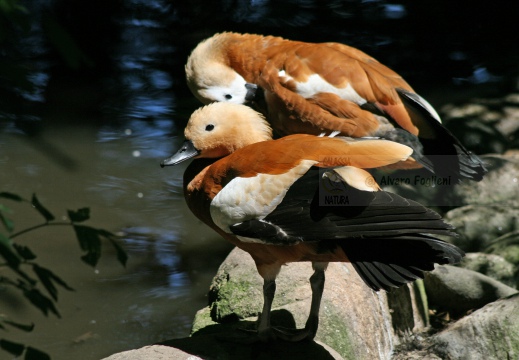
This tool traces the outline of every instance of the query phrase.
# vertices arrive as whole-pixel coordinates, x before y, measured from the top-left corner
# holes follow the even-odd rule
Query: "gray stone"
[[[445,125],[458,139],[467,149],[477,154],[485,154],[492,153],[501,154],[509,148],[508,139],[499,131],[498,131],[492,121],[485,121],[482,117],[476,118],[469,118],[459,119],[452,121],[446,122]],[[483,117],[488,118],[495,118],[487,114]]]
[[[464,181],[463,183],[453,187],[451,194],[447,194],[451,206],[475,205],[498,206],[509,209],[512,208],[519,208],[519,156],[512,153],[508,155],[487,155],[481,157],[486,164],[489,171],[481,182]]]
[[[478,205],[495,208],[502,208],[502,213],[512,209],[519,211],[519,152],[508,151],[505,155],[486,155],[480,156],[489,171],[479,183],[465,179],[459,184],[449,177],[438,177],[424,169],[392,171],[378,171],[374,173],[376,179],[383,189],[417,201],[423,205],[441,211],[445,209],[455,209],[470,205]]]
[[[475,360],[502,359],[519,359],[519,293],[491,303],[454,323],[446,329],[429,339],[433,346],[434,352],[443,359]]]
[[[512,231],[496,239],[490,243],[486,250],[487,252],[498,255],[502,256],[506,260],[514,265],[519,266],[519,230],[515,230],[517,231]]]
[[[344,359],[390,359],[393,347],[414,331],[423,329],[427,324],[427,302],[419,285],[406,286],[388,295],[384,292],[374,292],[365,285],[350,264],[331,263],[326,273],[326,281],[320,313],[320,325],[315,339],[335,349]],[[193,328],[193,337],[214,332],[220,332],[223,327],[255,327],[256,317],[262,308],[262,282],[249,255],[236,248],[223,263],[212,286],[211,297],[213,301],[208,308],[201,310],[195,320]],[[311,289],[308,280],[312,273],[311,263],[294,263],[283,267],[277,281],[277,292],[273,306],[273,323],[287,327],[304,327],[310,306]]]
[[[519,105],[519,93],[512,93],[507,95],[506,95],[504,99],[507,103],[515,105]]]
[[[460,267],[481,273],[505,284],[511,287],[517,288],[514,265],[506,260],[501,256],[492,254],[480,253],[467,253],[459,265]]]
[[[447,265],[437,266],[435,271],[426,274],[424,281],[428,300],[430,305],[448,311],[455,316],[462,315],[468,311],[480,308],[491,302],[518,292],[517,290],[499,282],[489,277],[474,271]]]
[[[470,102],[464,104],[458,105],[449,104],[442,107],[441,112],[442,117],[445,121],[445,124],[464,145],[471,150],[479,154],[493,153],[500,154],[507,150],[517,145],[517,137],[519,133],[519,109],[517,101],[519,94],[513,93],[501,98],[488,98],[474,99]]]
[[[502,206],[497,204],[495,205],[467,205],[447,212],[444,217],[445,221],[454,226],[455,232],[461,236],[451,239],[453,243],[468,252],[484,252],[487,248],[495,239],[508,233],[519,229],[519,207],[511,206]]]
[[[507,138],[519,130],[519,107],[514,106],[512,107],[508,106],[503,108],[504,115],[496,125],[496,129],[500,131]]]
[[[510,263],[514,265],[514,273],[515,287],[519,289],[519,230],[517,230],[506,234],[492,241],[486,249],[486,252],[500,256]]]
[[[470,103],[465,104],[456,106],[451,104],[444,105],[441,109],[442,114],[442,118],[447,121],[452,121],[453,119],[457,119],[471,117],[475,117],[482,116],[489,111],[488,107],[480,104]]]
[[[192,337],[170,340],[163,343],[115,354],[102,360],[187,360],[210,359],[226,360],[241,359],[262,359],[266,360],[273,359],[293,359],[312,360],[316,359],[339,360],[344,360],[335,350],[324,344],[317,342],[301,342],[297,343],[277,342],[272,342],[268,344],[260,343],[243,343],[227,341],[214,334],[207,334]]]
[[[173,347],[160,345],[151,345],[139,349],[126,351],[124,352],[114,354],[108,357],[102,360],[174,360],[197,360],[202,358],[195,356],[183,351]]]

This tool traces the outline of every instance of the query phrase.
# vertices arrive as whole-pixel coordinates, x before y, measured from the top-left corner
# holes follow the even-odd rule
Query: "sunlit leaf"
[[[29,346],[26,351],[25,355],[24,360],[50,360],[51,358],[49,355],[39,350]]]
[[[19,256],[26,260],[32,260],[36,259],[36,255],[26,246],[21,245],[14,243],[13,246]]]
[[[31,202],[31,203],[36,210],[47,220],[45,221],[51,221],[55,219],[54,215],[53,215],[40,203],[35,194],[34,193]]]
[[[22,324],[8,320],[2,320],[2,322],[11,326],[19,329],[23,331],[30,332],[34,329],[34,324]]]
[[[24,289],[24,296],[35,306],[39,309],[47,316],[49,312],[54,313],[58,318],[60,315],[55,306],[53,302],[49,298],[42,294],[39,290],[35,289],[29,289],[31,290]]]
[[[90,217],[90,209],[88,208],[81,208],[76,211],[68,210],[68,215],[71,221],[74,222],[82,222],[88,220]]]
[[[0,233],[0,256],[2,256],[6,261],[8,265],[12,268],[16,268],[20,265],[21,261],[17,254],[16,253],[12,245],[11,240],[6,237]]]
[[[42,283],[42,284],[52,297],[56,301],[58,292],[54,285],[54,281],[58,284],[68,290],[73,291],[73,289],[66,284],[62,279],[57,276],[51,271],[36,264],[33,264],[33,269],[36,274]]]
[[[94,228],[88,226],[78,225],[73,225],[74,229],[82,250],[88,252],[80,258],[83,260],[83,261],[92,266],[96,265],[101,255],[101,241],[98,230]]]
[[[15,343],[4,339],[0,339],[0,348],[6,351],[15,356],[19,356],[22,355],[23,351],[24,351],[25,347],[23,344]]]
[[[24,199],[18,195],[13,193],[5,192],[0,192],[0,197],[5,198],[10,200],[19,201],[23,201]]]

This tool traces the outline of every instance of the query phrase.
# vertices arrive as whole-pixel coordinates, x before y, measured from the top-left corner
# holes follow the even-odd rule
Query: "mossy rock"
[[[462,315],[470,310],[478,309],[495,300],[517,293],[517,290],[489,277],[474,271],[462,268],[446,265],[436,266],[435,271],[426,274],[424,281],[427,292],[428,298],[432,306],[447,311],[456,316]]]
[[[320,311],[320,322],[315,341],[328,346],[333,349],[345,359],[389,359],[395,345],[402,341],[415,330],[423,330],[427,325],[427,304],[421,283],[405,286],[389,294],[382,291],[374,292],[366,286],[350,264],[331,263],[326,272],[325,286]],[[234,333],[240,328],[255,329],[257,316],[261,310],[263,302],[262,288],[263,283],[250,256],[236,248],[223,263],[216,276],[210,290],[210,306],[198,312],[193,327],[192,337]],[[304,328],[310,307],[311,297],[311,289],[309,279],[313,272],[310,263],[292,263],[282,268],[277,280],[277,290],[273,305],[272,318],[272,325],[293,328]]]
[[[459,234],[459,238],[453,238],[452,242],[467,252],[489,252],[485,250],[499,237],[519,229],[519,207],[509,207],[498,205],[490,205],[486,206],[476,205],[469,205],[449,211],[445,216],[445,221],[455,227],[455,232]]]
[[[477,360],[496,359],[519,359],[519,293],[489,304],[469,315],[461,319],[433,337],[432,340],[434,352],[443,359],[473,359]]]
[[[517,288],[517,283],[515,275],[516,270],[514,265],[501,256],[493,254],[488,254],[479,252],[477,253],[467,253],[459,265],[461,267],[478,272],[501,282],[509,286]]]

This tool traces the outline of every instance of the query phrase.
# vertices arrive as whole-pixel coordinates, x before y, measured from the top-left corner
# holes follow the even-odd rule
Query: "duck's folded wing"
[[[340,248],[366,284],[374,290],[394,288],[423,277],[423,273],[434,269],[434,264],[449,264],[458,263],[464,255],[463,251],[451,244],[427,234],[452,235],[452,227],[443,221],[438,214],[413,201],[391,193],[380,191],[373,192],[360,190],[341,182],[342,189],[336,183],[333,189],[317,171],[309,171],[306,175],[293,185],[283,200],[273,212],[263,219],[255,219],[232,225],[230,229],[235,235],[254,239],[265,244],[283,246],[292,245],[302,242],[317,242],[321,251],[333,251]],[[326,198],[330,192],[334,193],[330,199]],[[315,192],[309,191],[310,187],[317,188]]]
[[[271,213],[262,219],[249,220],[230,226],[230,230],[236,235],[258,239],[269,244],[287,245],[303,241],[315,241],[365,237],[389,237],[407,234],[428,233],[452,235],[451,226],[444,222],[438,214],[416,202],[388,192],[380,191],[363,191],[350,186],[346,182],[331,178],[323,173],[329,174],[330,170],[311,169],[290,188],[283,200]]]

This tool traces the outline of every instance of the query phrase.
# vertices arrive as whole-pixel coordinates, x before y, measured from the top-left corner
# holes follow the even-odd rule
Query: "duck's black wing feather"
[[[400,88],[396,90],[399,96],[414,122],[418,123],[425,122],[432,128],[437,135],[433,138],[418,137],[423,148],[422,153],[417,160],[425,164],[423,165],[436,174],[443,177],[451,176],[458,181],[463,178],[480,181],[487,171],[484,164],[480,158],[465,148],[457,138],[446,128],[442,125],[430,111],[426,102],[417,94]]]
[[[370,287],[376,290],[399,286],[407,282],[423,277],[423,271],[432,270],[435,263],[455,263],[461,260],[463,252],[453,245],[425,234],[453,235],[451,226],[443,221],[437,213],[416,202],[388,192],[380,191],[374,192],[362,191],[352,187],[343,182],[332,182],[329,177],[323,176],[323,171],[334,171],[312,168],[290,188],[283,200],[274,211],[263,219],[250,220],[231,226],[231,230],[235,235],[256,239],[268,245],[288,246],[301,242],[318,242],[325,248],[341,247],[363,279]]]

